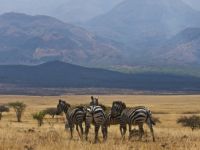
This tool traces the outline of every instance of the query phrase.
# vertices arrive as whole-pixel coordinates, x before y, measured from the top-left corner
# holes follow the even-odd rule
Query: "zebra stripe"
[[[82,139],[83,131],[82,123],[85,121],[86,113],[85,109],[83,108],[85,107],[81,107],[71,108],[70,104],[69,104],[62,100],[59,100],[59,102],[57,106],[57,109],[58,113],[64,112],[66,116],[67,122],[65,125],[65,129],[68,125],[69,126],[71,134],[71,138],[73,138],[73,133],[74,125],[76,125],[76,129],[78,133],[80,138]],[[80,134],[79,129],[80,127],[81,132]]]
[[[126,108],[126,106],[123,102],[119,101],[114,101],[111,110],[111,116],[114,116],[121,115],[120,124],[120,131],[123,138],[124,138],[125,134],[127,129],[126,128],[127,123],[129,127],[129,138],[131,138],[131,126],[133,125],[137,125],[139,126],[140,136],[140,140],[142,137],[144,132],[143,128],[143,124],[146,123],[150,129],[152,135],[153,141],[155,141],[153,129],[153,125],[155,124],[152,120],[152,115],[150,110],[143,106],[136,107],[130,108]]]
[[[107,115],[107,119],[106,123],[107,121],[107,126],[120,124],[121,114],[114,116],[111,115],[111,113],[110,111]]]
[[[92,105],[87,108],[86,119],[86,130],[85,128],[86,139],[87,141],[88,137],[89,129],[91,124],[94,124],[95,128],[95,140],[94,138],[95,144],[98,140],[98,133],[100,126],[102,131],[104,141],[106,140],[107,136],[107,131],[106,118],[107,118],[105,113],[101,106]]]

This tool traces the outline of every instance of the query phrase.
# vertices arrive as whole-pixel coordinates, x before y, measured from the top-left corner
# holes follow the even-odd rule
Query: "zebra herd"
[[[72,106],[66,102],[62,100],[59,100],[57,107],[57,112],[58,114],[62,112],[64,112],[67,120],[71,135],[71,140],[73,137],[73,130],[76,125],[76,129],[80,138],[83,139],[83,133],[84,135],[83,127],[83,123],[85,123],[85,139],[88,140],[88,135],[91,124],[93,124],[95,128],[95,137],[94,142],[96,143],[98,140],[98,134],[100,127],[103,135],[103,140],[106,141],[108,132],[107,128],[109,127],[107,126],[119,124],[120,128],[120,132],[123,140],[125,136],[127,129],[127,124],[129,128],[129,140],[131,137],[131,130],[132,125],[138,125],[139,131],[139,139],[142,139],[144,132],[143,128],[143,124],[146,123],[150,129],[153,140],[154,142],[155,140],[153,128],[153,125],[155,125],[154,120],[153,122],[151,111],[147,108],[143,106],[141,106],[129,108],[126,107],[126,104],[121,101],[114,101],[111,108],[110,112],[107,114],[101,104],[99,104],[98,99],[91,96],[91,101],[89,105],[90,106],[83,107],[85,106],[78,106],[74,108],[70,107]],[[79,130],[80,127],[80,132]]]

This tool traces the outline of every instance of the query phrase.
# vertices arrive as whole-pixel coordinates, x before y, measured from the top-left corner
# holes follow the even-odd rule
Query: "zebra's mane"
[[[124,110],[126,108],[126,104],[124,102],[120,101],[114,101],[112,105],[118,104],[116,105],[121,105],[123,108]]]
[[[71,105],[65,101],[60,99],[59,102],[60,103],[64,103],[67,107],[71,108]]]
[[[73,108],[77,108],[84,111],[87,109],[83,106],[76,106]]]

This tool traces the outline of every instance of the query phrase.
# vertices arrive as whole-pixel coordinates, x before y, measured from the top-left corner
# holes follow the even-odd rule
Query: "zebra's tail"
[[[156,125],[156,124],[153,119],[152,116],[152,114],[150,110],[147,110],[147,120],[149,120],[149,121],[152,125]]]

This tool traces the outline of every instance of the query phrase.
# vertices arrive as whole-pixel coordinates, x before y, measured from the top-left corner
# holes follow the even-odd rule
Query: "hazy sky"
[[[108,11],[123,0],[0,0],[0,13],[10,12],[10,11],[27,13],[28,14],[34,14],[32,15],[39,14],[53,16],[68,22],[69,21],[82,21],[90,19],[96,16],[104,13]]]
[[[200,0],[182,0],[187,3],[195,9],[200,11]]]
[[[76,22],[85,21],[90,19],[96,16],[104,13],[108,11],[118,4],[119,3],[126,0],[0,0],[0,13],[10,12],[10,11],[27,13],[28,14],[34,14],[32,15],[39,14],[52,16],[67,22]],[[183,0],[197,10],[200,10],[200,0]]]

